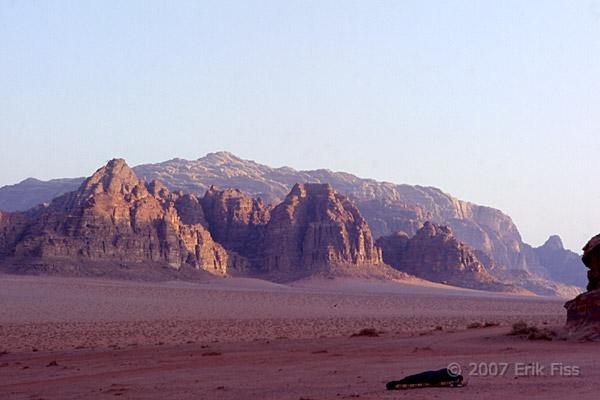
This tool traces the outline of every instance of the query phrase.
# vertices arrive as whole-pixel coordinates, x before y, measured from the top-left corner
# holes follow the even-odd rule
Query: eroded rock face
[[[228,268],[243,268],[245,262],[242,257],[228,252],[214,241],[206,228],[201,206],[195,197],[171,193],[158,182],[147,184],[139,179],[123,160],[114,159],[83,182],[79,189],[57,198],[47,207],[41,207],[28,213],[28,221],[19,239],[14,245],[9,255],[18,260],[34,260],[59,264],[63,261],[117,262],[124,265],[128,263],[143,264],[161,264],[176,268],[190,266],[221,275],[226,273]]]
[[[583,249],[584,253],[582,259],[585,265],[589,268],[588,275],[588,279],[587,292],[581,294],[564,305],[567,310],[567,325],[580,327],[593,326],[596,332],[600,334],[600,234],[590,240]]]
[[[266,226],[270,219],[270,211],[260,198],[255,199],[245,195],[238,189],[218,190],[211,186],[201,201],[209,229],[214,239],[226,248],[246,257],[255,263],[259,263],[262,255],[263,242]]]
[[[451,229],[446,226],[440,226],[427,222],[417,232],[410,240],[405,233],[398,233],[378,239],[377,244],[382,249],[383,261],[399,270],[434,282],[447,283],[455,286],[486,290],[505,291],[516,291],[515,287],[502,284],[491,276],[470,247],[456,239]]]
[[[263,267],[264,272],[276,275],[290,276],[301,275],[333,265],[342,265],[356,267],[371,267],[381,264],[381,254],[375,246],[369,227],[356,207],[345,197],[336,193],[329,184],[296,184],[283,202],[272,210],[271,218],[266,228]]]

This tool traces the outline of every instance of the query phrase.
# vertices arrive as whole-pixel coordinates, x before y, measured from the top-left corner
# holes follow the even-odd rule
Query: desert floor
[[[523,320],[541,327],[560,327],[566,318],[561,299],[488,294],[433,285],[346,281],[310,281],[286,286],[245,279],[217,279],[198,284],[179,282],[151,283],[89,279],[0,275],[0,399],[88,399],[92,398],[171,399],[390,399],[403,398],[486,399],[541,398],[546,399],[595,398],[600,388],[600,344],[569,341],[534,341],[507,335],[513,322]],[[468,382],[465,387],[385,391],[385,383],[412,373],[445,367],[451,363],[459,363]],[[350,337],[365,327],[382,331],[378,337]],[[473,322],[501,324],[495,327],[467,329]]]

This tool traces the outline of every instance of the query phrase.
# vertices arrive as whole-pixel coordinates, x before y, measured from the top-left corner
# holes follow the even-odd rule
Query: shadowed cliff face
[[[580,328],[596,340],[600,340],[600,234],[590,240],[583,249],[584,253],[582,259],[588,269],[588,279],[587,292],[581,294],[564,305],[567,310],[567,326]]]
[[[382,263],[379,251],[375,248],[373,239],[368,226],[356,207],[346,198],[336,193],[329,184],[296,184],[283,202],[273,209],[270,220],[266,228],[264,247],[264,262],[263,267],[265,272],[279,274],[312,271],[331,265],[341,265],[361,267],[370,267]]]
[[[206,270],[215,274],[225,274],[228,268],[240,268],[245,261],[240,257],[229,253],[213,240],[209,232],[202,224],[203,218],[200,207],[193,208],[194,198],[171,193],[157,182],[147,185],[139,179],[123,160],[116,159],[111,161],[82,183],[79,190],[58,197],[48,206],[35,209],[25,215],[28,221],[9,255],[18,260],[36,260],[54,264],[79,262],[115,262],[124,265],[131,263],[139,264],[148,263],[164,264],[174,268],[189,266]],[[183,221],[178,212],[177,204],[183,212]]]
[[[262,255],[262,248],[266,226],[270,218],[270,209],[259,199],[254,199],[245,195],[237,189],[231,189],[220,191],[211,186],[202,199],[202,205],[207,221],[209,229],[213,238],[227,249],[237,252],[255,263],[259,263]]]
[[[591,291],[600,289],[600,235],[597,235],[590,240],[583,249],[584,253],[582,259],[582,260],[588,269],[588,281],[587,290]]]
[[[382,247],[383,261],[402,271],[435,282],[442,282],[457,286],[484,290],[507,291],[517,291],[516,287],[503,284],[491,276],[470,247],[459,241],[455,238],[451,229],[445,226],[438,226],[427,221],[410,240],[405,233],[398,233],[378,239],[377,245]]]

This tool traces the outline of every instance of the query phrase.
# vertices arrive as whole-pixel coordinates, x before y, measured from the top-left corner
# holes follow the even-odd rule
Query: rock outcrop
[[[260,198],[256,199],[249,197],[236,189],[218,190],[211,186],[202,199],[202,205],[209,229],[214,239],[226,248],[246,257],[254,263],[261,263],[262,251],[266,226],[270,219],[270,210]]]
[[[4,253],[4,263],[9,262],[20,265],[51,264],[55,266],[79,264],[83,269],[87,263],[101,263],[125,266],[129,264],[148,265],[165,265],[177,269],[186,266],[204,270],[222,276],[229,269],[244,269],[246,262],[243,257],[228,251],[214,241],[206,228],[201,206],[195,197],[170,192],[158,182],[147,184],[139,179],[123,160],[114,159],[83,182],[78,190],[56,198],[51,204],[34,209],[21,217],[27,221],[18,238]]]
[[[286,279],[302,277],[312,273],[337,267],[364,270],[374,269],[382,264],[380,252],[375,246],[369,227],[356,207],[345,197],[336,193],[330,184],[296,184],[283,202],[272,210],[270,220],[266,227],[264,246],[263,272],[277,278]]]
[[[581,294],[564,305],[567,310],[567,326],[585,330],[590,330],[594,334],[596,339],[600,339],[600,234],[590,240],[583,249],[584,252],[582,260],[588,269],[588,280],[587,291]]]
[[[519,290],[513,286],[503,284],[490,275],[471,248],[457,239],[449,227],[436,225],[427,221],[411,239],[403,232],[377,239],[377,245],[381,247],[384,262],[399,270],[434,282],[445,283],[456,286],[475,289],[514,292]]]

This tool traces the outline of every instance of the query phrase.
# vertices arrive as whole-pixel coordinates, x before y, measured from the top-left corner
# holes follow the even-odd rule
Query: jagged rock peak
[[[129,194],[135,187],[140,185],[141,183],[133,170],[129,167],[124,159],[112,159],[104,166],[99,169],[90,177],[84,181],[80,188],[80,192],[85,192],[117,194]]]
[[[117,263],[128,263],[142,266],[161,265],[175,268],[190,267],[202,269],[214,274],[225,275],[229,269],[242,271],[246,266],[246,259],[228,251],[215,242],[207,229],[207,225],[200,200],[192,194],[170,193],[158,180],[146,185],[121,158],[110,161],[85,180],[77,191],[67,193],[55,199],[49,207],[37,210],[27,218],[25,231],[5,234],[0,226],[0,253],[19,259],[31,259],[38,263],[53,263],[59,267],[71,263],[80,265],[83,274],[87,264],[111,266]]]
[[[561,250],[565,249],[561,238],[557,235],[551,235],[547,240],[541,247],[553,249]]]
[[[329,184],[296,184],[283,202],[273,209],[266,231],[264,267],[268,273],[295,275],[317,270],[327,266],[338,265],[365,267],[381,264],[381,254],[375,246],[370,229],[355,205],[345,197],[336,193]]]

